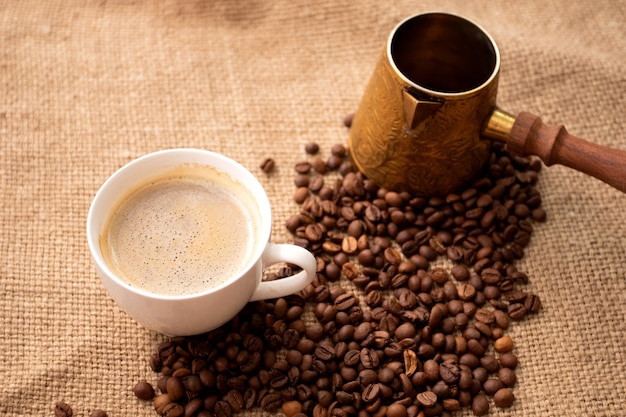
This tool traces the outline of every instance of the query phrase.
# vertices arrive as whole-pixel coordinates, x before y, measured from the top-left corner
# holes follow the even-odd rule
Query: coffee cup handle
[[[296,265],[302,268],[303,270],[293,275],[272,281],[264,281],[260,282],[252,296],[250,301],[255,301],[278,298],[296,293],[302,290],[312,281],[316,274],[317,264],[315,257],[307,250],[299,246],[290,244],[278,244],[268,243],[262,256],[262,261],[265,266],[275,264],[280,262],[284,262]]]

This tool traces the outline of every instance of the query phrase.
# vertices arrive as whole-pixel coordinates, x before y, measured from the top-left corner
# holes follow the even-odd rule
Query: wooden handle
[[[563,125],[551,126],[545,125],[538,116],[523,111],[516,118],[509,135],[507,143],[507,148],[511,154],[521,156],[536,155],[548,166],[555,164],[560,164],[566,166],[595,177],[621,191],[626,193],[626,151],[606,147],[591,143],[569,134]]]

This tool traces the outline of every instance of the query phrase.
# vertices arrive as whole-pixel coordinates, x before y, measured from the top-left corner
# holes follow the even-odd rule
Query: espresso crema
[[[258,209],[248,207],[255,202],[245,188],[225,175],[207,167],[185,165],[144,183],[128,192],[115,206],[108,218],[100,238],[100,246],[106,262],[112,271],[131,285],[156,294],[176,296],[203,292],[220,285],[243,272],[250,263],[259,228]]]

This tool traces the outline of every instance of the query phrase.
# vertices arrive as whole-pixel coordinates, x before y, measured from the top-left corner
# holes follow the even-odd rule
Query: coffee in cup
[[[168,295],[186,295],[205,291],[223,284],[227,279],[240,273],[249,261],[260,230],[257,203],[245,188],[211,167],[185,164],[150,179],[128,191],[113,209],[100,236],[99,242],[105,261],[112,271],[126,279],[129,284],[153,293]]]
[[[92,201],[87,220],[87,239],[97,272],[110,295],[127,314],[148,328],[174,337],[204,333],[222,325],[232,318],[250,301],[278,298],[298,292],[312,281],[316,273],[316,258],[304,248],[290,244],[276,244],[269,242],[272,223],[271,209],[267,195],[254,175],[237,162],[218,153],[197,149],[170,149],[142,156],[119,169],[102,186]],[[262,280],[266,266],[282,263],[290,264],[302,269],[294,275],[272,281]]]

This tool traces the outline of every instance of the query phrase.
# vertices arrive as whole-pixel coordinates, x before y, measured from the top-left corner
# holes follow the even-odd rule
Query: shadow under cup
[[[110,296],[133,318],[146,327],[168,335],[198,334],[215,328],[231,319],[248,303],[264,272],[261,258],[269,240],[272,221],[269,201],[259,181],[240,164],[222,155],[208,151],[192,149],[172,149],[148,154],[129,163],[114,173],[103,185],[94,198],[88,215],[87,228],[88,242],[97,271]],[[254,239],[251,252],[246,261],[234,260],[242,263],[238,273],[221,284],[200,292],[181,295],[166,295],[154,293],[137,287],[115,273],[105,259],[100,246],[100,238],[112,211],[129,190],[182,165],[208,166],[243,188],[249,195],[249,200],[242,204],[252,212],[254,226],[258,229],[249,239]]]

